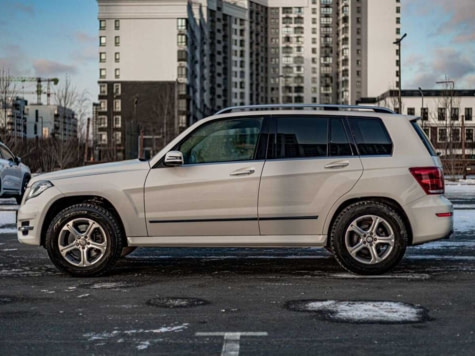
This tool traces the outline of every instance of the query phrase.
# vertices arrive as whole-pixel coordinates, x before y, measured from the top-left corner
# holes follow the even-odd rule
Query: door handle
[[[241,176],[250,175],[256,172],[254,168],[245,168],[247,169],[238,170],[231,173],[230,176]]]
[[[331,169],[338,168],[342,168],[346,167],[351,163],[348,161],[335,161],[337,162],[332,162],[324,166],[324,168]]]

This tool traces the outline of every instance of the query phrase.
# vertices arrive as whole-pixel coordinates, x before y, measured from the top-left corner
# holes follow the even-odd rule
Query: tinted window
[[[328,130],[328,118],[318,118],[310,117],[281,117],[277,119],[277,132],[275,158],[299,158],[327,156]]]
[[[262,118],[244,118],[242,119],[235,119],[215,121],[200,127],[189,136],[185,140],[178,148],[183,154],[185,164],[209,163],[250,160],[254,159],[258,140],[263,120]]]
[[[342,119],[330,119],[330,139],[329,152],[330,156],[348,156],[352,155],[352,151],[343,123]]]
[[[350,127],[358,148],[360,155],[391,155],[393,146],[391,140],[381,120],[377,118],[353,118],[355,117],[349,119]]]

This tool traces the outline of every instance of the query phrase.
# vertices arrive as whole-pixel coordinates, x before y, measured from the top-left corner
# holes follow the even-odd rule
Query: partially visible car
[[[20,158],[14,155],[8,147],[4,143],[0,142],[0,197],[14,197],[17,201],[20,204],[31,176],[31,173],[29,167],[22,163]]]

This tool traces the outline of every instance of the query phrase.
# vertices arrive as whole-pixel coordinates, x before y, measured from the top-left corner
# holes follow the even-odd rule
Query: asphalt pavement
[[[0,355],[295,355],[472,355],[475,348],[475,232],[470,223],[475,214],[469,206],[475,202],[464,198],[462,213],[467,215],[468,224],[452,239],[409,248],[406,256],[395,270],[382,276],[362,277],[344,272],[329,253],[322,249],[307,248],[303,249],[139,249],[119,262],[116,268],[107,275],[99,278],[73,278],[58,272],[50,262],[44,249],[19,244],[12,233],[0,234]]]

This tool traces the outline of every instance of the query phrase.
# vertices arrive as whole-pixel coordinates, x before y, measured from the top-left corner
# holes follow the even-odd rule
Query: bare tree
[[[85,121],[87,118],[88,106],[90,102],[89,96],[87,90],[80,93],[76,89],[72,84],[68,76],[58,87],[55,93],[56,103],[58,106],[59,121],[57,129],[54,130],[55,149],[52,153],[56,160],[57,165],[62,169],[68,167],[74,162],[78,163],[82,161],[85,137]],[[66,125],[67,113],[67,109],[75,111],[77,120],[78,136],[74,138],[69,138],[64,136]]]
[[[9,108],[12,109],[13,99],[16,95],[16,86],[10,75],[9,70],[3,67],[0,70],[0,105],[3,118],[0,122],[2,137],[5,142],[7,138],[7,124],[8,112]]]
[[[175,86],[171,84],[166,84],[168,85],[158,92],[156,99],[152,106],[152,110],[155,120],[152,122],[146,122],[145,131],[148,135],[152,134],[153,154],[154,154],[168,143],[172,139],[177,135],[176,123],[175,122],[176,111],[175,90],[176,92]],[[161,138],[160,146],[156,147],[156,142],[155,137]]]
[[[443,91],[443,93],[437,101],[437,111],[431,115],[434,121],[438,123],[437,130],[442,129],[441,137],[440,138],[437,132],[436,136],[437,138],[436,147],[440,148],[444,151],[443,158],[445,165],[445,169],[453,176],[459,173],[456,164],[457,155],[456,150],[457,146],[462,134],[457,124],[459,122],[460,98],[455,96],[455,90],[454,86],[447,82]],[[442,122],[443,127],[440,126]]]

